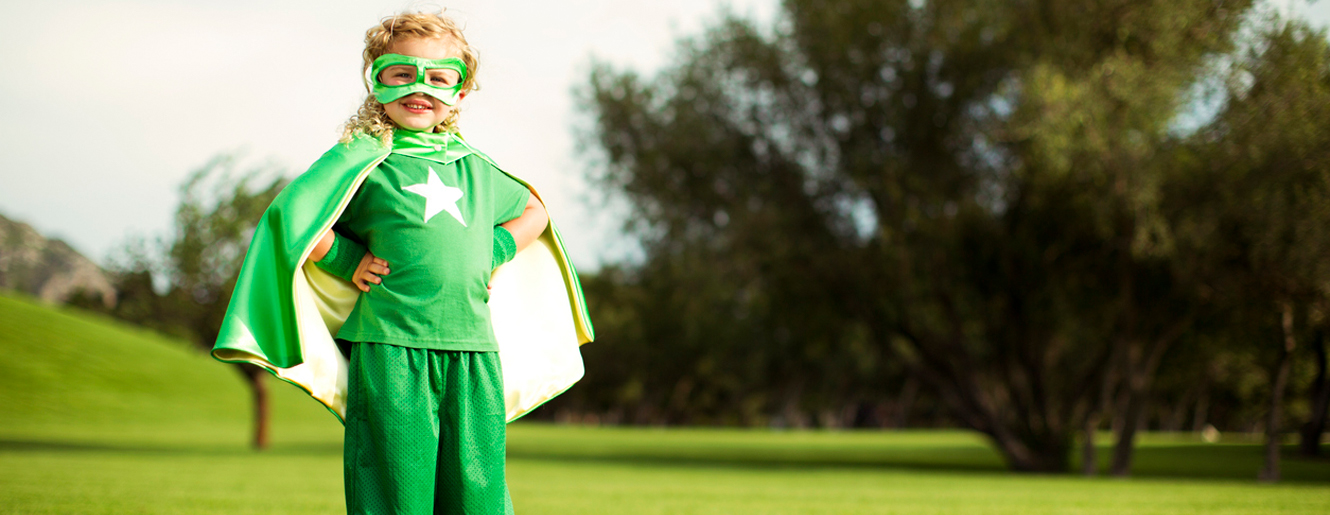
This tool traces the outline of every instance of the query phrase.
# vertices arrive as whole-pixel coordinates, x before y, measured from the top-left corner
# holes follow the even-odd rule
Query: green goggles
[[[415,93],[422,93],[438,99],[446,105],[454,106],[460,98],[462,85],[465,81],[467,72],[465,63],[459,58],[427,59],[397,54],[386,54],[375,59],[370,68],[366,69],[365,82],[377,100],[385,104]]]

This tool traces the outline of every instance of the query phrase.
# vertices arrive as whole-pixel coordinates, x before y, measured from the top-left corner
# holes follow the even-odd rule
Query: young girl
[[[457,136],[457,104],[475,88],[476,56],[454,21],[440,14],[402,14],[386,18],[366,33],[365,78],[371,95],[347,125],[343,141],[277,196],[257,228],[213,355],[222,360],[254,362],[308,391],[345,419],[344,474],[348,513],[512,513],[504,476],[505,424],[563,391],[582,375],[576,346],[593,338],[576,276],[542,204],[527,185],[502,171]],[[512,271],[494,269],[513,259]],[[334,335],[350,362],[332,345]],[[503,286],[503,273],[514,278]]]

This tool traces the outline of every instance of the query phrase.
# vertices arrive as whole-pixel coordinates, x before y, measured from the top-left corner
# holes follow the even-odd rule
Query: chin
[[[438,123],[431,123],[431,120],[416,120],[407,118],[409,119],[393,120],[395,124],[403,128],[415,131],[422,131],[430,129]]]

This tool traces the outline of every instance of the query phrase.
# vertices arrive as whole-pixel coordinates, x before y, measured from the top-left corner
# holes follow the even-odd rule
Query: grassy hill
[[[508,481],[519,514],[866,514],[870,513],[1005,514],[1271,514],[1330,513],[1330,461],[1287,460],[1284,485],[1260,485],[1253,481],[1261,459],[1258,442],[1236,439],[1217,445],[1201,444],[1189,435],[1147,435],[1139,450],[1135,480],[1009,474],[983,439],[967,431],[845,432],[583,427],[518,423],[509,429]],[[256,453],[248,448],[250,399],[238,373],[189,345],[94,315],[44,305],[10,294],[0,294],[0,514],[206,514],[269,513],[318,514],[342,512],[341,427],[324,409],[295,388],[270,379],[274,412],[271,450]]]
[[[249,436],[251,402],[249,391],[234,367],[215,361],[202,350],[187,343],[100,316],[68,308],[54,307],[9,292],[0,295],[0,435],[68,439],[126,439],[163,443],[197,441],[201,435],[218,444],[244,444]],[[326,411],[295,388],[268,377],[274,405],[274,437],[290,437],[311,430],[340,432],[340,425]]]

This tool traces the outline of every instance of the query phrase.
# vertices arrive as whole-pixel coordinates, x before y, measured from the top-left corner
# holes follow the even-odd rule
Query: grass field
[[[1285,460],[1285,483],[1267,486],[1253,481],[1261,458],[1257,443],[1240,439],[1205,445],[1186,435],[1147,435],[1139,450],[1135,478],[1129,480],[1009,474],[982,440],[967,432],[789,432],[744,430],[591,428],[518,423],[509,430],[509,482],[518,512],[530,514],[722,514],[745,513],[816,514],[894,513],[1053,514],[1221,514],[1330,513],[1330,461]],[[248,400],[237,373],[183,344],[93,316],[0,297],[0,513],[45,514],[149,513],[153,514],[342,513],[340,425],[326,411],[292,387],[273,381],[273,448],[259,453],[247,449]]]

